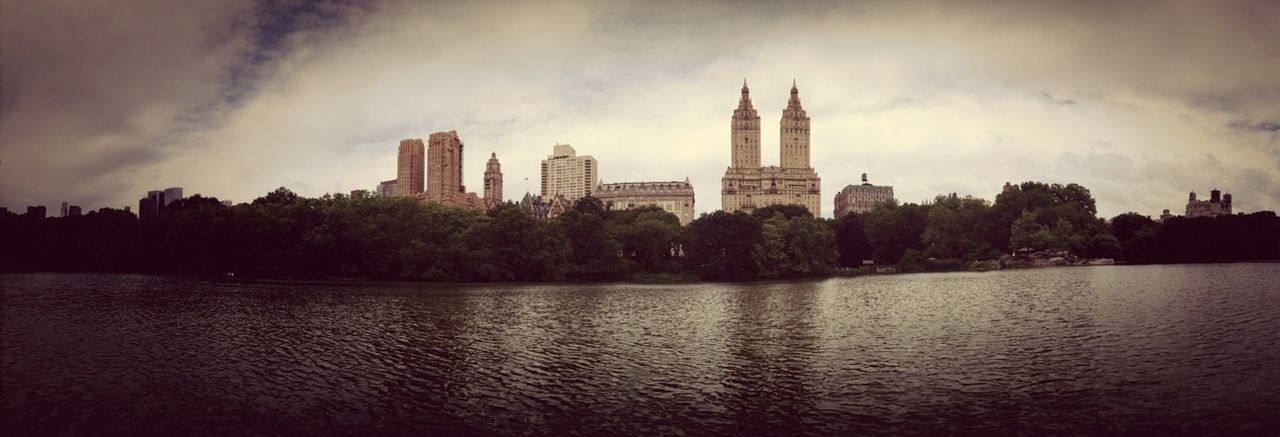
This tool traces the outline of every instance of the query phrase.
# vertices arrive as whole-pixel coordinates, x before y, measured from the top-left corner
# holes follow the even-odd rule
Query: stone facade
[[[484,175],[484,200],[487,207],[492,208],[500,204],[504,201],[503,192],[503,177],[501,171],[501,166],[494,151],[491,156],[486,165],[486,169]]]
[[[622,210],[646,206],[656,206],[679,217],[681,225],[686,225],[693,221],[695,212],[694,205],[694,190],[688,179],[683,182],[632,182],[600,184],[595,191],[595,197],[599,198],[609,209]]]
[[[560,194],[573,202],[582,197],[589,196],[597,185],[599,177],[597,161],[590,155],[577,156],[575,151],[569,144],[558,144],[553,147],[553,153],[541,162],[541,193],[543,198],[552,198]]]
[[[867,175],[863,173],[861,185],[849,185],[836,194],[834,201],[835,209],[835,217],[838,218],[853,213],[866,213],[894,198],[892,186],[876,186],[869,183]]]
[[[1206,201],[1198,201],[1195,191],[1189,194],[1189,200],[1186,207],[1186,217],[1192,218],[1197,217],[1213,217],[1221,215],[1231,215],[1232,195],[1228,193],[1222,194],[1219,190],[1215,189],[1211,191],[1211,198]]]
[[[760,167],[760,125],[758,113],[752,106],[747,85],[744,80],[739,105],[731,119],[731,163],[722,180],[722,209],[729,212],[738,211],[750,212],[766,206],[794,204],[804,206],[817,217],[821,214],[820,204],[821,180],[810,164],[810,119],[802,106],[794,83],[780,122],[780,148],[781,166]]]
[[[429,137],[427,155],[427,184],[426,191],[417,197],[423,200],[440,203],[446,205],[477,210],[486,210],[484,201],[474,193],[466,192],[462,180],[463,151],[464,145],[455,131],[432,133]]]
[[[424,191],[424,145],[422,139],[406,139],[401,141],[398,149],[397,176],[394,193],[398,196],[416,196]]]

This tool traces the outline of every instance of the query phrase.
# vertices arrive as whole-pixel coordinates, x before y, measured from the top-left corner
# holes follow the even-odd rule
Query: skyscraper
[[[419,198],[427,201],[436,202],[446,205],[476,210],[485,210],[485,202],[474,193],[467,193],[462,183],[463,175],[462,169],[464,145],[456,131],[432,133],[429,137],[427,155],[427,189]]]
[[[568,201],[575,201],[582,197],[591,195],[598,182],[598,164],[594,157],[589,155],[577,156],[574,148],[566,144],[556,144],[553,148],[553,153],[541,162],[541,193],[543,198],[550,199],[557,195],[563,195]]]
[[[465,191],[462,181],[462,172],[463,144],[455,131],[432,133],[429,138],[427,156],[429,167],[427,174],[427,192],[430,197],[439,199],[446,197],[446,193],[461,193]]]
[[[424,145],[422,139],[405,139],[400,142],[398,153],[397,176],[395,187],[395,193],[399,196],[414,196],[424,192]]]
[[[722,180],[722,209],[731,212],[739,210],[749,212],[766,206],[794,204],[803,206],[816,216],[821,215],[820,178],[810,164],[810,120],[802,106],[798,94],[798,89],[794,82],[787,105],[780,121],[780,166],[760,167],[760,129],[759,118],[751,103],[748,88],[744,80],[739,105],[731,118],[731,163]]]
[[[491,157],[486,164],[486,169],[484,175],[484,186],[483,197],[487,206],[491,208],[503,202],[503,176],[501,172],[501,166],[496,156],[496,152],[492,152]]]
[[[168,206],[173,202],[184,198],[183,191],[183,187],[170,187],[163,190],[164,195],[162,204],[157,206]]]

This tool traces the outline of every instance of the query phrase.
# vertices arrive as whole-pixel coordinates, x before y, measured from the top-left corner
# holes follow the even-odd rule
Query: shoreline
[[[618,280],[584,281],[565,280],[557,281],[521,281],[499,282],[486,281],[466,282],[440,282],[332,277],[322,278],[257,277],[167,273],[113,272],[87,271],[2,271],[0,275],[72,274],[128,275],[194,279],[203,281],[253,284],[308,285],[361,285],[370,284],[396,286],[409,285],[431,285],[444,287],[502,285],[602,285],[607,284],[640,285],[735,284],[752,284],[818,282],[834,278],[849,278],[869,276],[893,276],[935,273],[959,273],[966,272],[983,273],[1005,271],[1019,271],[1057,268],[1173,265],[1271,264],[1280,264],[1280,260],[1243,260],[1237,261],[1171,263],[1138,263],[1118,262],[1108,265],[1068,265],[1015,267],[983,270],[963,269],[918,270],[887,272],[841,272],[837,270],[827,275],[783,278],[765,278],[735,281],[692,280],[650,281],[624,279]]]

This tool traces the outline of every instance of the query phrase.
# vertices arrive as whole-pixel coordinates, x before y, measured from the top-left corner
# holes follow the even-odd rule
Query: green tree
[[[704,279],[719,280],[738,280],[751,279],[757,276],[757,266],[752,256],[753,249],[762,239],[762,229],[760,223],[742,212],[729,213],[722,211],[717,211],[710,214],[705,214],[692,222],[687,230],[686,261],[692,270]]]

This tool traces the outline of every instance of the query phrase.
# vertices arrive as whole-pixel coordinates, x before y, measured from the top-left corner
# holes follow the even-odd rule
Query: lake
[[[170,277],[62,274],[1,275],[0,426],[8,434],[122,435],[581,434],[762,434],[1115,433],[1276,434],[1280,422],[1280,264],[1249,264],[1081,267],[988,272],[869,276],[812,281],[735,284],[486,284],[482,285],[253,283]]]

